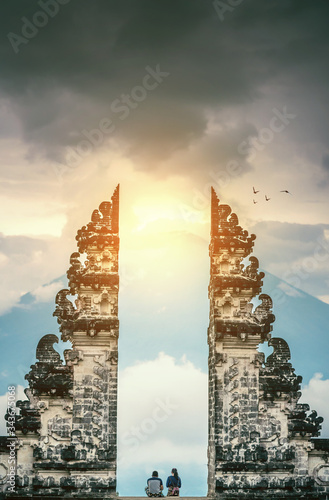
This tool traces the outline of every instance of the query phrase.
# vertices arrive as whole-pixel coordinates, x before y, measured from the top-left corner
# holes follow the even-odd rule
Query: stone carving
[[[272,303],[270,297],[264,294],[258,296],[263,303],[252,312],[253,307],[251,300],[260,293],[264,274],[258,272],[258,260],[253,256],[249,258],[250,265],[243,269],[242,260],[250,255],[256,235],[250,235],[238,225],[238,217],[233,213],[228,205],[220,205],[216,193],[212,190],[212,213],[210,250],[211,266],[211,294],[213,299],[211,303],[211,320],[214,325],[214,333],[218,339],[227,334],[245,340],[250,334],[255,335],[261,333],[262,339],[266,340],[272,328],[271,324],[275,319],[271,309]]]
[[[209,354],[209,435],[208,458],[208,496],[220,499],[261,499],[276,498],[282,500],[290,498],[321,499],[322,492],[315,487],[312,469],[308,469],[311,460],[323,462],[329,458],[329,440],[320,440],[327,444],[316,445],[311,438],[318,436],[322,421],[315,411],[309,412],[309,405],[299,404],[301,377],[296,375],[290,361],[290,351],[287,343],[281,338],[271,338],[272,325],[274,321],[271,298],[262,292],[264,273],[258,270],[258,258],[250,256],[256,235],[250,235],[239,226],[238,219],[229,206],[220,204],[216,193],[212,189],[210,254],[211,268],[209,289],[210,317],[208,332]],[[258,344],[267,341],[273,348],[273,353],[265,360],[264,354],[257,351]],[[259,298],[260,304],[254,308],[252,299]],[[243,260],[249,256],[249,263],[244,267]]]
[[[118,227],[118,209],[119,191],[118,186],[112,197],[112,202],[102,202],[98,210],[94,210],[91,222],[81,228],[77,234],[77,238],[79,252],[74,252],[70,258],[70,267],[67,273],[70,288],[62,290],[57,294],[55,315],[60,326],[63,340],[72,340],[72,334],[73,330],[85,331],[92,337],[96,336],[100,331],[118,331],[118,316],[117,300],[119,283],[118,268],[118,250],[119,246]],[[74,307],[68,296],[78,295]],[[86,254],[86,261],[82,263],[82,254]]]
[[[58,343],[58,337],[54,335],[46,335],[39,341],[36,352],[36,356],[39,361],[35,364],[31,366],[31,371],[25,377],[28,381],[33,394],[39,396],[43,394],[52,395],[63,397],[71,395],[73,386],[72,375],[72,371],[70,367],[65,365],[63,366],[60,356],[53,347],[53,343]]]
[[[26,434],[29,432],[36,432],[40,429],[41,425],[40,414],[38,409],[31,407],[30,401],[18,401],[16,405],[19,411],[18,415],[16,417],[16,424],[15,422],[16,431],[19,430],[24,434]]]
[[[117,187],[110,201],[101,203],[99,209],[93,212],[91,222],[77,232],[78,251],[71,255],[68,273],[68,287],[57,293],[55,313],[63,341],[72,341],[72,348],[64,351],[65,364],[54,347],[59,338],[55,335],[46,335],[39,341],[36,351],[37,361],[26,376],[29,383],[28,395],[29,401],[17,402],[18,413],[16,420],[17,446],[22,449],[17,459],[17,486],[19,498],[75,497],[95,497],[108,498],[115,496],[116,480],[116,447],[118,331],[118,291],[119,287],[118,266],[119,239],[118,232],[119,188]]]
[[[285,339],[270,336],[274,319],[271,297],[262,293],[264,273],[259,271],[258,259],[251,255],[255,236],[242,229],[235,214],[228,205],[221,205],[213,189],[212,194],[210,255],[211,265],[209,290],[210,316],[208,332],[209,354],[209,421],[208,474],[209,497],[227,500],[239,499],[314,500],[327,499],[329,494],[329,440],[317,439],[323,419],[306,404],[299,404],[301,378],[295,372],[290,362],[290,351]],[[68,274],[68,287],[57,293],[55,313],[63,341],[71,340],[72,348],[64,351],[64,364],[54,346],[58,341],[57,335],[46,335],[39,341],[36,352],[37,360],[26,377],[29,383],[27,391],[28,401],[17,401],[15,449],[17,453],[16,498],[114,498],[116,486],[117,371],[119,322],[118,317],[119,190],[117,187],[110,201],[103,202],[92,214],[90,222],[77,232],[78,251],[71,254]],[[8,439],[0,437],[0,451],[6,460],[0,467],[0,485],[6,491],[8,472]],[[274,352],[266,358],[257,349],[259,344],[268,341]],[[261,303],[254,308],[255,297]]]
[[[268,356],[264,368],[260,368],[260,389],[262,390],[264,399],[274,400],[276,398],[283,398],[290,402],[297,402],[301,395],[300,391],[302,379],[302,377],[296,375],[291,363],[289,363],[290,357],[290,350],[288,344],[282,338],[271,338],[268,343],[269,346],[273,346],[274,350],[272,354]],[[296,410],[292,410],[292,415],[296,413]]]

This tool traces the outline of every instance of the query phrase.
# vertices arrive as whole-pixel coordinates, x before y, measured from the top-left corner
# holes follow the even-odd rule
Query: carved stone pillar
[[[30,401],[17,403],[19,414],[16,421],[17,446],[17,491],[20,498],[31,497],[49,498],[53,496],[107,498],[116,495],[117,421],[117,375],[119,326],[118,315],[118,299],[119,283],[118,266],[119,244],[119,187],[117,187],[110,202],[104,202],[93,213],[90,222],[79,230],[77,236],[78,252],[73,253],[70,260],[71,266],[68,271],[68,287],[57,294],[55,315],[58,321],[63,340],[72,341],[72,349],[64,351],[65,365],[52,345],[59,340],[55,335],[47,335],[40,340],[37,349],[37,362],[26,377],[30,383],[27,392]]]
[[[117,428],[117,373],[119,322],[118,317],[118,302],[119,280],[118,270],[119,238],[118,234],[119,224],[119,191],[117,187],[110,202],[103,202],[98,210],[94,210],[90,223],[77,232],[78,251],[71,255],[71,266],[68,272],[69,289],[59,293],[59,306],[55,313],[58,317],[63,340],[69,339],[72,343],[73,387],[73,405],[71,443],[66,451],[70,460],[75,462],[71,464],[70,475],[73,483],[91,486],[96,492],[104,488],[115,491],[116,486]],[[75,296],[75,306],[67,316],[61,303],[62,295]]]
[[[321,494],[313,484],[313,479],[308,467],[308,456],[314,446],[311,438],[318,435],[322,419],[314,412],[308,414],[309,406],[298,404],[301,377],[296,376],[289,361],[290,355],[289,347],[283,339],[270,337],[274,318],[271,297],[261,293],[263,274],[258,271],[258,260],[250,255],[254,244],[255,235],[250,235],[239,226],[237,217],[228,205],[220,205],[216,193],[212,189],[210,258],[211,264],[209,290],[210,310],[210,320],[208,332],[209,356],[209,433],[208,456],[208,495],[222,499],[291,498],[321,498]],[[258,345],[266,340],[275,350],[264,363],[264,355],[257,350]]]

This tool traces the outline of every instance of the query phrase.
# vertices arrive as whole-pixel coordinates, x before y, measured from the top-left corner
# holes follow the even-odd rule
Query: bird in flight
[[[255,187],[253,187],[253,193],[256,194],[260,191],[259,190],[255,190]]]
[[[292,195],[288,190],[281,190],[280,192],[286,193]]]
[[[272,198],[267,197],[266,193],[265,196],[266,201],[268,201]]]
[[[257,200],[256,202],[253,198],[253,203],[256,204],[257,202]]]

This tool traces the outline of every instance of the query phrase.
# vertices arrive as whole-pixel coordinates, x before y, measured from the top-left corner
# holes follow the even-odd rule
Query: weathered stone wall
[[[313,499],[326,498],[329,468],[325,465],[328,458],[329,440],[322,440],[322,446],[311,438],[318,436],[322,419],[306,405],[299,405],[301,377],[296,375],[290,363],[290,351],[286,342],[279,338],[271,338],[272,323],[275,319],[271,311],[272,303],[270,297],[261,293],[263,274],[258,272],[258,260],[251,255],[255,235],[250,236],[238,224],[238,218],[227,205],[220,205],[216,193],[212,190],[212,217],[210,251],[211,267],[209,291],[210,307],[210,320],[208,332],[209,356],[209,402],[208,495],[226,499],[241,498]],[[265,362],[264,355],[257,350],[259,344],[267,340],[274,350]],[[256,308],[251,301],[258,297],[260,304]],[[245,263],[248,256],[249,263]]]
[[[210,320],[208,332],[209,356],[209,407],[208,492],[210,497],[224,499],[327,499],[329,495],[329,440],[317,439],[323,419],[306,404],[299,404],[301,377],[296,375],[290,361],[290,350],[284,339],[271,337],[273,319],[271,297],[261,293],[263,274],[258,271],[258,260],[251,255],[255,237],[240,227],[236,216],[227,205],[221,205],[213,190],[210,253],[211,264],[209,292],[210,306]],[[19,413],[16,419],[16,440],[14,444],[17,460],[16,492],[8,491],[8,439],[0,439],[0,486],[6,497],[27,498],[107,498],[115,496],[116,482],[117,375],[119,322],[118,317],[118,257],[119,253],[118,220],[119,191],[117,187],[110,202],[104,202],[93,212],[91,222],[79,230],[77,235],[78,251],[72,254],[68,274],[68,287],[57,294],[55,315],[58,319],[62,340],[71,340],[72,348],[64,352],[64,364],[53,346],[59,339],[54,335],[45,335],[38,344],[36,354],[37,360],[26,377],[29,383],[27,391],[28,401],[17,403]],[[266,341],[273,347],[273,353],[266,359],[257,349],[259,344]],[[259,305],[254,307],[252,301],[259,298]]]
[[[40,340],[36,354],[37,360],[26,377],[30,388],[26,391],[29,401],[18,402],[19,414],[16,420],[16,446],[17,468],[16,488],[14,493],[7,489],[6,496],[19,498],[32,497],[106,497],[115,496],[116,483],[117,381],[118,345],[119,324],[118,317],[118,299],[119,281],[118,270],[119,238],[118,234],[119,192],[117,187],[110,202],[104,202],[93,212],[91,222],[79,230],[77,235],[78,251],[72,254],[68,274],[68,287],[57,294],[55,315],[59,322],[62,339],[71,341],[72,348],[64,352],[65,364],[52,346],[59,341],[55,335],[47,335]],[[7,460],[6,450],[3,450],[4,464]]]

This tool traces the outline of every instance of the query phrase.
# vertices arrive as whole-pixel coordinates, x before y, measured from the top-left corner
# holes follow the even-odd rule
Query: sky
[[[109,197],[120,182],[120,304],[119,453],[119,494],[141,494],[145,479],[156,466],[164,478],[176,462],[185,482],[185,494],[204,494],[206,490],[206,420],[208,299],[210,190],[212,184],[222,202],[231,205],[242,226],[257,235],[254,252],[269,280],[277,279],[273,296],[277,324],[291,306],[291,341],[298,353],[294,362],[304,370],[304,395],[325,415],[329,383],[325,357],[316,368],[307,358],[308,344],[321,345],[325,354],[329,297],[329,170],[328,1],[299,0],[225,0],[221,1],[195,0],[94,0],[12,0],[2,4],[0,20],[0,288],[1,340],[7,349],[9,340],[15,345],[14,317],[32,312],[41,316],[65,282],[77,229],[89,221],[92,210]],[[8,357],[3,362],[0,383],[24,385],[22,370],[10,371]],[[136,452],[132,453],[131,426],[145,426]],[[310,332],[302,329],[299,303],[308,304]],[[159,406],[168,418],[157,423],[152,416]],[[44,333],[56,333],[56,323],[46,323]],[[135,380],[143,388],[136,402]],[[29,329],[28,345],[38,342]],[[131,405],[139,411],[131,421]],[[32,364],[34,351],[29,348]]]

